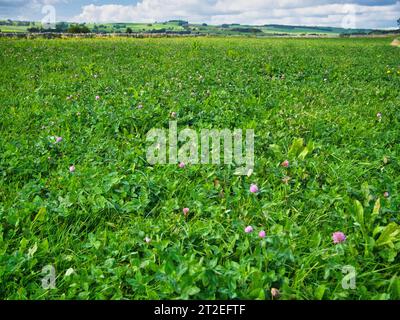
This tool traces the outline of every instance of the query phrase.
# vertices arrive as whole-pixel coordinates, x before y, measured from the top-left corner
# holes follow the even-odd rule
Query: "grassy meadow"
[[[271,288],[279,289],[281,299],[400,299],[400,145],[400,49],[389,45],[392,39],[285,39],[203,38],[32,40],[0,39],[0,299],[272,299]],[[146,133],[153,128],[167,128],[174,112],[177,128],[255,129],[255,171],[249,176],[235,176],[235,167],[226,165],[150,165],[146,159]],[[55,268],[55,288],[43,289],[42,282],[46,265]],[[355,270],[355,286],[347,287],[347,270]],[[332,233],[344,232],[346,240],[334,243]],[[258,192],[249,192],[252,184],[258,185]]]

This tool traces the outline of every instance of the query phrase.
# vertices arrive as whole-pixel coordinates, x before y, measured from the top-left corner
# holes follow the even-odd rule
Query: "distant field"
[[[0,25],[0,31],[4,33],[16,33],[27,32],[27,29],[30,27],[40,27],[41,25],[41,23],[36,22],[32,22],[30,26],[26,26],[10,25]]]
[[[97,25],[97,30],[101,32],[115,32],[117,31],[122,32],[126,32],[126,28],[131,28],[133,32],[143,32],[151,30],[156,30],[167,29],[173,31],[181,31],[185,29],[181,26],[180,26],[175,23],[156,23],[152,24],[130,23],[122,24],[86,24],[92,31]]]
[[[271,299],[271,288],[279,289],[281,299],[400,299],[400,181],[398,176],[400,171],[400,49],[389,45],[392,39],[251,39],[241,38],[119,39],[38,40],[0,40],[0,299]],[[255,168],[248,176],[236,176],[234,165],[150,165],[146,159],[146,133],[153,128],[167,128],[175,118],[179,129],[255,129]],[[45,265],[55,269],[55,290],[42,289]],[[332,233],[344,232],[346,240],[335,244]]]
[[[337,36],[343,33],[366,33],[373,30],[361,29],[352,29],[313,27],[301,27],[277,25],[256,26],[242,25],[235,24],[218,26],[202,24],[190,24],[184,25],[180,22],[166,22],[162,23],[151,23],[147,24],[139,23],[100,23],[96,24],[92,23],[85,24],[91,32],[112,33],[125,33],[129,27],[135,33],[158,32],[180,32],[189,31],[196,34],[227,35],[256,35],[260,36],[265,35],[279,34],[298,35],[309,35],[307,34]],[[1,32],[27,32],[27,28],[34,26],[40,28],[41,24],[37,22],[29,26],[17,26],[15,21],[15,25],[0,25]]]
[[[23,26],[0,26],[1,33],[2,32],[12,32],[10,33],[17,32],[27,32],[27,28],[29,27]]]

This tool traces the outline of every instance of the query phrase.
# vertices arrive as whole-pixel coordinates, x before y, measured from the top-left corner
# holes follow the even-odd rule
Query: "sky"
[[[55,15],[57,21],[80,22],[161,22],[173,19],[180,19],[195,23],[207,23],[211,24],[234,23],[257,25],[274,24],[343,27],[364,28],[379,28],[384,29],[397,27],[397,21],[400,17],[400,0],[382,0],[378,1],[370,0],[0,0],[0,19],[28,20],[41,21],[50,13]]]

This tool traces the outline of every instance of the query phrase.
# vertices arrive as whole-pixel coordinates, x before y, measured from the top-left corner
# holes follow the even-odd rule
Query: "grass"
[[[4,33],[22,33],[27,32],[28,26],[15,26],[1,25],[0,27],[0,31]]]
[[[0,40],[0,131],[0,299],[271,299],[270,288],[280,289],[281,299],[400,299],[399,155],[400,87],[399,49],[390,46],[391,39],[200,39]],[[168,127],[171,112],[177,112],[178,128],[238,128],[255,130],[255,168],[252,176],[235,176],[233,166],[189,165],[182,169],[176,165],[150,166],[146,160],[146,133],[152,128]],[[53,265],[56,272],[56,288],[47,290],[42,288],[42,268]],[[356,289],[343,289],[344,266],[355,268]],[[336,231],[344,231],[347,241],[334,245],[331,234]],[[261,192],[255,194],[248,192],[252,183],[257,184]],[[181,214],[184,207],[191,208],[188,217]],[[260,230],[267,231],[264,240],[257,237]],[[290,164],[287,169],[279,165],[287,158]],[[243,231],[250,224],[255,230],[248,234]],[[64,139],[54,144],[54,135]],[[72,164],[76,169],[73,174],[68,171]],[[281,180],[286,176],[290,177],[286,184]]]

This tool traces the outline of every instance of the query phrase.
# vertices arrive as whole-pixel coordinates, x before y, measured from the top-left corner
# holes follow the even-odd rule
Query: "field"
[[[392,39],[291,39],[201,38],[38,40],[0,40],[0,299],[272,299],[271,288],[279,289],[281,299],[400,299],[400,178],[400,49],[389,45]],[[150,165],[146,159],[146,133],[153,128],[168,128],[174,111],[179,128],[255,129],[255,171],[247,176],[235,176],[235,167],[226,165]],[[43,287],[43,281],[54,266],[54,288]],[[339,231],[345,233],[346,241],[333,243],[332,234]],[[258,185],[259,192],[249,192],[252,184]],[[244,232],[251,225],[254,232]]]
[[[182,31],[185,29],[176,23],[164,23],[151,23],[147,24],[141,23],[117,23],[111,24],[113,23],[97,24],[87,24],[88,28],[94,31],[97,25],[97,30],[100,32],[110,33],[115,32],[122,32],[122,33],[126,32],[126,29],[130,27],[133,32],[144,32],[152,30],[159,30],[163,29],[171,31]]]
[[[298,36],[314,35],[327,36],[338,36],[342,34],[367,34],[375,30],[369,29],[352,29],[329,27],[311,27],[283,25],[267,25],[257,26],[251,25],[229,24],[218,25],[196,24],[178,20],[172,20],[167,22],[145,23],[99,23],[101,24],[89,23],[85,24],[91,32],[98,33],[125,33],[129,27],[133,33],[187,33],[204,35],[233,36],[252,36],[257,35],[258,37],[267,36],[283,35]],[[40,29],[43,25],[39,22],[15,21],[0,21],[0,31],[4,33],[26,33],[30,28],[34,27]],[[54,31],[61,32],[67,32],[68,27],[74,23],[61,22],[57,24],[59,29]]]

